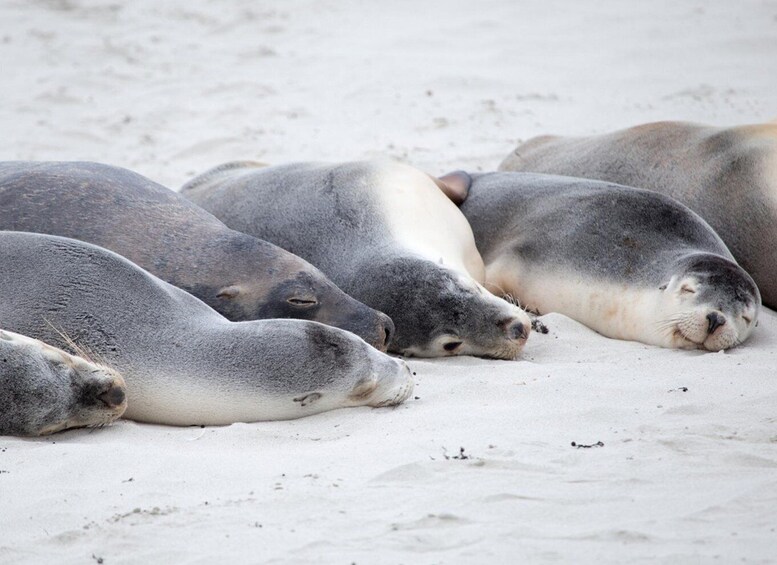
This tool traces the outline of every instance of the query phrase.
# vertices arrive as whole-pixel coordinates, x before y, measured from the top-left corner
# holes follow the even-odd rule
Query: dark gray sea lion
[[[502,162],[501,170],[541,172],[604,180],[657,191],[679,200],[704,218],[722,238],[740,265],[751,274],[759,287],[765,305],[777,309],[777,173],[777,123],[722,128],[679,122],[660,122],[642,125],[602,135],[570,138],[547,136],[538,137],[521,145]]]
[[[35,339],[5,330],[0,330],[0,435],[12,435],[31,436],[44,435],[75,427],[96,427],[106,425],[122,415],[127,406],[124,381],[118,373],[110,368],[71,354]]]
[[[79,239],[117,252],[158,277],[193,294],[232,321],[272,318],[296,318],[317,321],[352,331],[384,352],[393,332],[393,323],[386,315],[369,308],[343,292],[319,270],[302,259],[272,244],[229,229],[214,217],[174,192],[128,170],[100,164],[77,162],[0,162],[0,229],[43,233]]]
[[[470,223],[485,263],[487,287],[500,294],[511,294],[529,309],[565,314],[610,337],[675,348],[700,348],[716,351],[735,346],[747,338],[755,326],[760,307],[760,294],[751,277],[736,263],[723,242],[701,218],[680,203],[655,192],[584,179],[538,174],[501,172],[472,175],[468,194],[460,208]]]
[[[429,176],[408,165],[380,161],[334,165],[305,163],[263,168],[247,163],[232,163],[215,168],[182,187],[182,193],[217,216],[230,227],[276,243],[314,263],[348,293],[367,304],[392,316],[397,330],[390,350],[406,355],[435,356],[462,354],[511,359],[519,354],[529,334],[531,322],[524,311],[490,294],[480,284],[484,275],[483,262],[474,245],[471,229],[457,208],[443,194]]]
[[[61,237],[17,232],[0,232],[0,319],[5,328],[66,348],[71,342],[123,375],[127,385],[128,406],[125,416],[137,420],[173,425],[213,424],[294,418],[345,406],[382,406],[403,402],[412,391],[413,383],[406,363],[379,352],[354,334],[316,322],[288,319],[231,322],[193,296],[153,276],[117,254],[90,244]]]

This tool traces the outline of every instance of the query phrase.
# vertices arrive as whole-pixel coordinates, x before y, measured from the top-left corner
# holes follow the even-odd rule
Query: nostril
[[[711,334],[719,327],[725,324],[726,320],[722,315],[716,312],[710,312],[706,317],[708,321],[708,333]]]
[[[515,340],[522,339],[526,337],[526,330],[524,324],[520,322],[515,322],[506,328],[506,332],[508,339]]]
[[[384,327],[384,341],[383,345],[387,347],[388,347],[389,344],[391,340],[392,334],[391,330],[387,327]]]
[[[388,315],[384,315],[382,319],[382,328],[384,336],[383,343],[384,347],[388,347],[393,337],[395,327],[392,320]]]
[[[122,387],[114,385],[105,392],[99,395],[98,397],[107,407],[112,408],[120,406],[125,401],[125,393]]]

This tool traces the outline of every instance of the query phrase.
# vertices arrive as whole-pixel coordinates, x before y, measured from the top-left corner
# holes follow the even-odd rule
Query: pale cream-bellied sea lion
[[[777,309],[777,162],[777,123],[721,128],[681,122],[658,122],[625,129],[602,135],[578,137],[541,136],[522,144],[503,161],[499,169],[559,174],[603,180],[657,191],[677,199],[703,217],[722,238],[738,262],[755,280],[762,294],[764,305]]]
[[[0,229],[44,233],[83,240],[117,252],[153,274],[193,294],[232,321],[272,318],[296,318],[317,321],[352,331],[384,352],[393,332],[393,323],[385,314],[377,312],[345,294],[319,270],[302,259],[272,244],[230,229],[211,215],[178,194],[142,176],[118,167],[86,162],[0,162]]]
[[[486,286],[495,292],[514,295],[525,307],[544,313],[558,312],[580,321],[605,336],[674,348],[700,348],[716,351],[735,346],[745,340],[755,327],[760,307],[760,294],[751,277],[737,264],[722,241],[700,217],[681,204],[659,193],[585,179],[526,173],[501,172],[471,175],[471,185],[461,208],[471,226],[486,265]]]
[[[124,381],[118,373],[110,368],[71,354],[35,339],[5,330],[0,330],[0,435],[13,435],[30,436],[43,435],[74,427],[96,427],[106,425],[122,415],[127,406]]]
[[[345,406],[380,406],[402,403],[412,391],[413,383],[407,364],[378,351],[352,333],[311,321],[284,319],[231,322],[193,296],[153,276],[115,253],[80,241],[48,235],[0,231],[0,319],[5,328],[66,348],[71,341],[93,358],[117,370],[126,381],[128,405],[125,416],[134,420],[177,425],[208,424],[213,425],[299,417]]]
[[[480,285],[484,275],[483,262],[475,247],[471,229],[457,208],[444,196],[429,176],[410,166],[384,161],[337,164],[302,163],[263,168],[245,162],[219,166],[186,184],[181,192],[223,220],[229,227],[269,240],[311,261],[352,296],[392,316],[397,330],[390,350],[406,355],[435,356],[462,354],[511,359],[519,354],[530,331],[531,321],[524,311],[490,294]]]

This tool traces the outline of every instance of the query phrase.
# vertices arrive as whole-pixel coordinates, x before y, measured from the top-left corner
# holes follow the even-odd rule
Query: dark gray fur
[[[383,213],[371,193],[365,187],[375,182],[379,170],[373,162],[358,162],[335,165],[310,163],[299,163],[263,168],[226,164],[202,175],[183,187],[181,193],[212,213],[232,228],[278,244],[315,264],[344,290],[364,303],[387,313],[394,321],[397,332],[389,350],[408,354],[408,348],[425,348],[436,338],[443,335],[461,338],[477,350],[494,352],[483,356],[500,355],[493,344],[503,342],[512,321],[492,302],[488,302],[474,290],[462,287],[451,272],[432,261],[408,253],[394,244]]]
[[[292,418],[342,406],[375,403],[374,397],[350,401],[350,392],[373,373],[384,376],[381,387],[390,389],[405,377],[406,368],[350,333],[310,321],[292,320],[228,321],[197,298],[157,278],[115,253],[75,240],[45,235],[0,231],[0,323],[4,327],[67,349],[60,332],[122,374],[127,384],[129,404],[127,418],[174,424],[222,424],[238,421]],[[322,397],[306,407],[291,399],[316,393]]]
[[[471,224],[478,247],[487,265],[503,253],[510,252],[530,265],[548,269],[559,268],[589,275],[593,280],[622,281],[632,287],[658,288],[672,276],[683,272],[696,275],[702,283],[698,301],[718,304],[722,299],[730,302],[719,307],[726,310],[735,302],[761,300],[752,278],[735,261],[725,245],[708,224],[684,205],[656,192],[585,179],[528,173],[497,172],[473,175],[469,195],[460,208]]]
[[[53,428],[106,424],[119,415],[100,398],[110,392],[119,404],[123,399],[123,386],[118,386],[111,375],[92,364],[72,366],[64,362],[58,362],[42,354],[40,348],[0,337],[0,435],[36,436]]]
[[[394,325],[388,317],[367,307],[343,292],[319,270],[300,258],[272,244],[230,229],[217,219],[178,194],[144,177],[122,168],[87,162],[0,162],[0,229],[43,233],[79,239],[117,252],[160,278],[193,294],[233,321],[273,318],[296,318],[318,321],[352,331],[384,351]],[[301,298],[311,303],[299,303]]]

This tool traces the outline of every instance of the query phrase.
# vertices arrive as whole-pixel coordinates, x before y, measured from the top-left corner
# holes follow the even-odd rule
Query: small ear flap
[[[438,178],[432,177],[433,180],[440,189],[452,202],[458,206],[462,204],[467,198],[471,186],[472,180],[469,174],[463,171],[455,171]]]
[[[220,289],[216,296],[218,297],[216,298],[232,299],[236,297],[240,292],[240,287],[236,285],[231,285],[233,286],[228,286]]]

